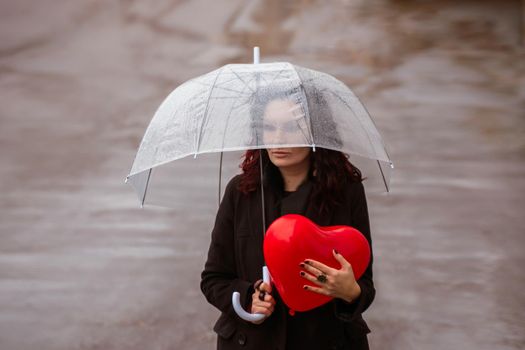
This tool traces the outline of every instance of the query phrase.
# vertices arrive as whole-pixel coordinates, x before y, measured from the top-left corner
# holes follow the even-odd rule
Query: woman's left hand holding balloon
[[[351,265],[345,258],[334,249],[333,254],[334,258],[341,264],[341,269],[334,269],[320,262],[311,259],[307,259],[299,266],[305,270],[300,272],[301,276],[307,280],[315,284],[317,287],[306,285],[303,287],[305,290],[325,295],[331,297],[343,299],[348,302],[352,302],[359,297],[361,293],[361,289],[355,278]]]

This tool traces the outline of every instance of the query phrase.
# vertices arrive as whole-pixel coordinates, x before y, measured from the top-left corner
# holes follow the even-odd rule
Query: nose
[[[265,144],[280,144],[284,143],[285,139],[285,133],[282,129],[278,128],[273,129],[275,130],[269,131],[265,131],[263,135],[263,139]]]
[[[283,130],[281,128],[277,128],[277,129],[274,134],[274,143],[276,144],[280,144],[284,143],[285,140],[283,139],[285,138],[284,135],[285,134]]]

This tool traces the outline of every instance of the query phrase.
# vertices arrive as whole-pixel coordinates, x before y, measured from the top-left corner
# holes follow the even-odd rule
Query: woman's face
[[[304,114],[301,107],[290,100],[284,99],[271,101],[266,107],[263,119],[263,142],[267,145],[280,145],[303,144],[308,143],[305,133],[306,128]],[[276,166],[280,168],[303,166],[308,167],[309,161],[310,147],[284,147],[280,148],[270,148],[267,150],[271,162]]]

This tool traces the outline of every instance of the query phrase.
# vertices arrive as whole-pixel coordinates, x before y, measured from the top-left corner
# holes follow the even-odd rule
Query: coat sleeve
[[[238,278],[235,254],[234,229],[234,215],[235,205],[234,200],[237,182],[234,177],[227,185],[224,196],[219,206],[211,236],[211,242],[209,247],[207,260],[201,275],[201,281],[200,286],[202,291],[208,302],[224,313],[234,313],[231,301],[233,292],[236,291],[240,293],[241,297],[241,304],[247,309],[251,303],[251,295],[254,291],[252,283]]]
[[[372,244],[367,204],[363,183],[359,182],[353,184],[350,199],[350,204],[352,219],[352,226],[357,229],[365,236],[369,243],[371,255],[369,264],[363,275],[357,281],[361,289],[361,293],[359,297],[350,303],[342,299],[335,298],[335,312],[336,316],[343,321],[351,321],[359,317],[371,304],[375,297],[376,292],[373,281],[372,265],[373,261]]]

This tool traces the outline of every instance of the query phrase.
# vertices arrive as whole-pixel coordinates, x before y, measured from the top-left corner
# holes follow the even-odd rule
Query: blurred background
[[[211,329],[219,313],[202,296],[199,285],[217,207],[217,192],[196,200],[183,200],[176,208],[140,207],[131,186],[123,184],[145,130],[161,101],[180,83],[229,63],[252,63],[252,46],[261,46],[261,62],[287,61],[332,74],[350,86],[367,107],[382,134],[395,166],[390,193],[367,193],[373,241],[376,299],[364,316],[373,332],[369,334],[371,349],[525,349],[525,272],[525,216],[525,1],[305,0],[155,0],[14,1],[0,0],[0,349],[215,349],[215,334]],[[215,173],[202,174],[202,193],[217,178]]]

